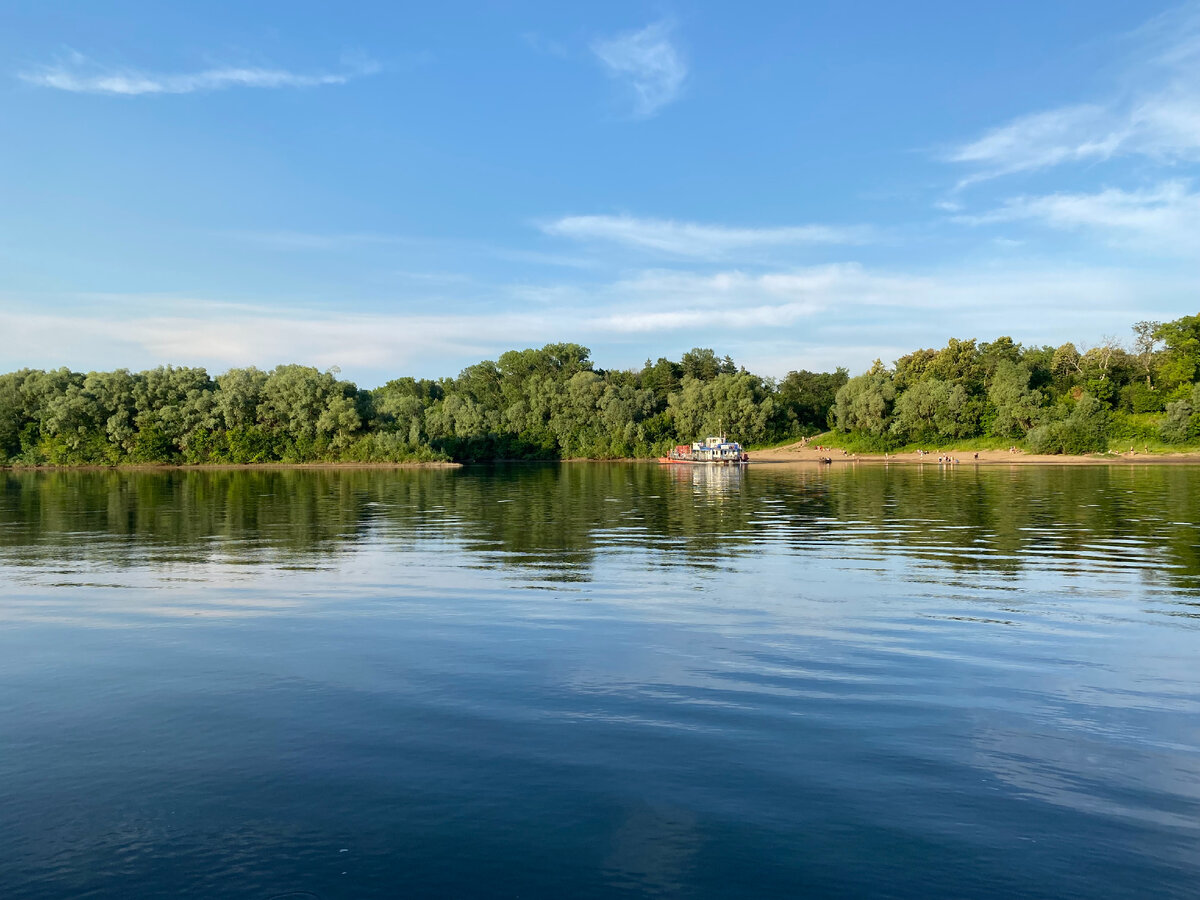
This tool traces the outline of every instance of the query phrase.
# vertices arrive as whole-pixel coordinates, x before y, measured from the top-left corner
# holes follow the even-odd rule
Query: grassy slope
[[[1200,453],[1200,443],[1168,444],[1157,438],[1157,424],[1162,415],[1145,414],[1125,417],[1127,421],[1119,423],[1109,443],[1109,452],[1122,453],[1129,452],[1131,444],[1138,454]],[[991,450],[1005,450],[1014,445],[1025,450],[1024,441],[991,437],[977,437],[931,443],[909,443],[896,448],[889,448],[888,452],[895,454],[912,453],[919,449],[935,451],[940,450],[956,450],[961,452]],[[809,443],[860,453],[883,453],[876,444],[853,435],[827,431],[809,438]],[[797,437],[780,442],[747,448],[753,450],[766,450],[789,446],[801,438]]]

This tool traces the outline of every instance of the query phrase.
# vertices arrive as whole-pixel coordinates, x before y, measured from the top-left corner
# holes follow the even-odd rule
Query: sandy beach
[[[1173,464],[1200,464],[1200,453],[1150,454],[1138,451],[1133,453],[1082,456],[1033,454],[1020,450],[958,450],[952,447],[931,449],[922,455],[915,452],[888,454],[845,453],[839,448],[818,449],[814,444],[798,442],[782,447],[748,452],[750,461],[757,463],[803,463],[818,464],[823,459],[830,459],[834,465],[853,463],[937,464],[950,460],[950,465],[1022,465],[1033,464],[1078,465]]]

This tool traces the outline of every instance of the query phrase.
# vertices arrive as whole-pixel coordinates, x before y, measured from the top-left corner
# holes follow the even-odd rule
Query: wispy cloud
[[[628,216],[586,215],[564,217],[541,225],[546,234],[583,241],[606,242],[672,256],[718,260],[741,252],[802,245],[854,244],[866,242],[870,233],[867,228],[814,225],[756,228],[742,228]]]
[[[1061,193],[1013,198],[997,209],[980,215],[959,217],[959,221],[976,224],[1036,221],[1057,229],[1095,231],[1126,244],[1133,240],[1139,247],[1156,251],[1179,251],[1193,253],[1200,248],[1200,197],[1185,180],[1162,182],[1152,188],[1132,191],[1111,188],[1092,193]]]
[[[747,335],[757,339],[802,336],[819,327],[830,347],[873,339],[879,348],[893,347],[901,335],[909,335],[910,346],[949,337],[1012,334],[1019,340],[1078,340],[1081,317],[1087,316],[1088,328],[1115,331],[1128,327],[1131,309],[1185,309],[1192,295],[1191,279],[1171,279],[1119,268],[1011,263],[990,268],[941,269],[922,273],[870,269],[856,264],[822,265],[759,275],[736,271],[713,274],[652,271],[595,290],[585,304],[595,311],[577,329],[586,335],[598,331],[632,336],[692,332],[711,341],[713,333]],[[1033,329],[1022,335],[1020,322]]]
[[[652,117],[679,96],[687,76],[687,65],[670,39],[671,27],[668,22],[657,22],[636,31],[628,32],[593,42],[590,48],[612,76],[624,82],[632,89],[634,96],[634,114],[641,118]]]
[[[93,62],[81,54],[73,53],[66,58],[47,65],[38,66],[18,73],[20,80],[32,85],[77,93],[129,96],[153,94],[181,94],[222,90],[237,87],[260,88],[300,88],[344,84],[354,78],[379,72],[379,65],[371,61],[359,62],[338,72],[305,73],[276,68],[236,66],[221,66],[188,73],[156,73],[133,68],[104,66]]]
[[[1069,105],[1020,116],[946,152],[946,160],[973,167],[975,171],[961,181],[960,186],[1003,175],[1049,168],[1065,163],[1103,161],[1117,156],[1138,155],[1165,162],[1200,160],[1200,4],[1190,3],[1147,24],[1128,38],[1134,50],[1120,88],[1107,100]]]
[[[421,312],[446,308],[423,289],[406,292],[405,310],[350,315],[340,306],[257,305],[139,295],[76,296],[72,304],[35,302],[32,297],[0,296],[0,372],[23,366],[138,367],[169,363],[203,365],[215,370],[242,365],[269,367],[285,361],[339,367],[366,385],[407,373],[441,375],[512,348],[559,340],[579,340],[597,349],[598,360],[632,346],[638,362],[647,352],[699,344],[725,347],[804,342],[821,344],[822,359],[863,368],[876,356],[893,360],[895,348],[934,344],[949,337],[1012,335],[1018,340],[1059,342],[1125,330],[1134,317],[1170,318],[1194,308],[1194,279],[1113,267],[1021,265],[1018,261],[982,270],[974,267],[913,272],[873,269],[853,264],[815,266],[763,274],[650,270],[625,279],[588,285],[541,284],[548,306],[521,287],[508,288],[508,312],[493,301],[469,311]],[[799,362],[794,360],[764,373],[781,375]]]
[[[947,157],[949,161],[979,166],[981,171],[967,181],[1056,165],[1065,162],[1108,157],[1115,153],[1129,137],[1129,126],[1111,111],[1097,105],[1082,105],[1051,110],[1021,117],[988,132],[979,138],[955,149]]]
[[[651,270],[616,283],[605,293],[613,298],[611,311],[591,319],[590,325],[619,332],[652,332],[688,329],[771,329],[791,326],[834,308],[863,310],[872,307],[924,308],[937,301],[936,281],[927,277],[869,271],[855,263],[806,267],[780,272],[753,274],[735,270],[710,274],[690,272]]]
[[[109,296],[104,316],[77,312],[31,313],[26,309],[0,306],[0,329],[25,348],[55,348],[51,360],[42,349],[36,359],[26,358],[17,346],[3,356],[13,364],[113,367],[182,363],[208,366],[214,369],[250,365],[269,367],[288,361],[325,367],[396,372],[424,367],[444,357],[479,358],[501,346],[548,340],[557,332],[553,316],[517,314],[471,315],[349,314],[333,309],[279,309],[196,300],[182,301],[159,300],[153,303],[141,296]]]

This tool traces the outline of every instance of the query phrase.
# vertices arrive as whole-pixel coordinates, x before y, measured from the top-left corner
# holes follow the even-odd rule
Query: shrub
[[[1189,396],[1168,403],[1166,407],[1166,415],[1160,425],[1159,434],[1163,441],[1169,443],[1185,443],[1200,437],[1200,383],[1192,387]]]
[[[1160,439],[1158,421],[1146,421],[1150,417],[1146,414],[1136,416],[1125,413],[1117,413],[1113,416],[1109,439],[1123,443],[1128,441],[1134,444],[1144,444]]]
[[[1059,423],[1049,423],[1030,429],[1026,437],[1026,445],[1033,452],[1039,454],[1055,454],[1061,452],[1061,444],[1058,438]]]
[[[1194,418],[1192,406],[1188,400],[1180,400],[1167,404],[1165,416],[1159,427],[1159,435],[1165,443],[1180,444],[1187,442],[1194,435],[1193,422]]]
[[[1120,406],[1125,410],[1134,414],[1158,412],[1163,409],[1163,396],[1148,385],[1143,381],[1135,381],[1122,388],[1120,395]]]
[[[1027,435],[1027,444],[1035,453],[1054,454],[1082,454],[1105,451],[1108,447],[1112,417],[1105,404],[1084,392],[1067,417],[1034,428]]]

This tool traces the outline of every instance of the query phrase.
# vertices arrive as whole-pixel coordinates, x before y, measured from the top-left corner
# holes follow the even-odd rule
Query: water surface
[[[750,467],[747,471],[642,465],[569,464],[429,470],[0,473],[0,894],[15,897],[322,897],[1196,897],[1200,860],[1200,467]]]

